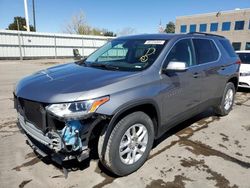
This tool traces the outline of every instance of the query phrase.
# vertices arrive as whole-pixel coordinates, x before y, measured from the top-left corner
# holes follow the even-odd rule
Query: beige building
[[[250,8],[246,9],[237,9],[229,11],[223,11],[211,13],[201,14],[186,16],[180,16],[176,18],[176,33],[200,32],[205,32],[224,36],[230,40],[235,50],[250,50]]]

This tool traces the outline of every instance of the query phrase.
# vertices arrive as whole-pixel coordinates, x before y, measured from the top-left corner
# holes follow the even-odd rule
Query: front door
[[[191,39],[182,39],[175,44],[168,54],[164,63],[165,68],[168,64],[168,63],[172,61],[179,62],[185,62],[188,68],[186,71],[180,72],[169,72],[162,74],[162,83],[164,89],[162,93],[162,107],[163,111],[162,118],[164,124],[169,125],[175,122],[179,122],[196,113],[198,104],[200,103],[201,97],[201,89],[203,84],[201,80],[204,73],[199,66],[196,66],[196,60],[194,52],[194,48]],[[168,126],[163,129],[168,129]]]

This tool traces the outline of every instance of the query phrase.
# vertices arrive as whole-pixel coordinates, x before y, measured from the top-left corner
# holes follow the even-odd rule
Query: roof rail
[[[201,32],[190,32],[186,34],[194,34],[201,35],[210,36],[214,36],[218,37],[225,38],[224,36],[213,34]]]

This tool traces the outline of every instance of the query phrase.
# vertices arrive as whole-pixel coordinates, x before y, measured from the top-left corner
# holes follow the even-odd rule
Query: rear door
[[[219,76],[220,76],[219,72],[223,67],[221,63],[220,62],[220,53],[215,43],[212,39],[200,38],[194,38],[193,41],[194,46],[195,50],[197,66],[199,66],[203,76],[202,76],[200,81],[202,82],[201,91],[201,101],[202,103],[214,99],[219,90],[221,90],[222,84],[217,82],[220,80]]]

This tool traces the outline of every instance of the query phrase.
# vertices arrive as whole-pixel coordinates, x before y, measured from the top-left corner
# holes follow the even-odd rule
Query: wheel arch
[[[129,114],[136,111],[141,111],[145,113],[152,119],[154,127],[155,133],[154,138],[158,133],[158,128],[161,121],[160,112],[159,106],[152,100],[139,100],[141,101],[137,101],[127,104],[125,104],[120,107],[116,110],[115,109],[114,114],[111,119],[109,123],[106,132],[107,130],[104,140],[104,142],[101,154],[102,158],[104,156],[106,149],[107,142],[110,135],[117,122],[124,117]]]
[[[235,91],[237,91],[238,85],[238,81],[239,81],[238,77],[234,76],[235,77],[231,77],[228,81],[227,83],[232,82],[233,83],[235,87]]]

